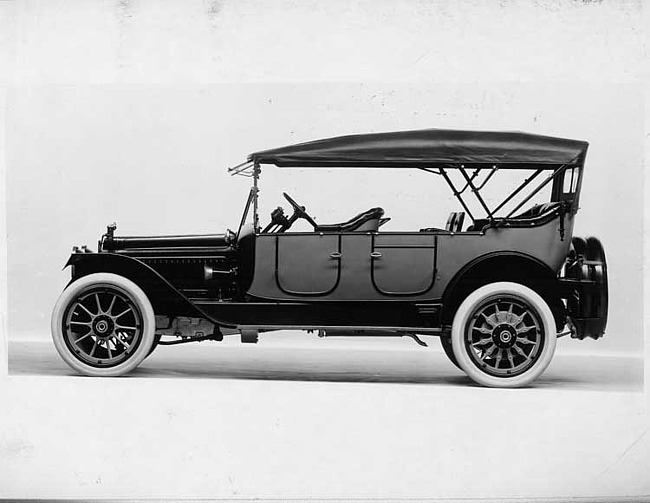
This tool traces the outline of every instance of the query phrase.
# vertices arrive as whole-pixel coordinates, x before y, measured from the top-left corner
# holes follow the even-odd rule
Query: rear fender
[[[443,315],[444,323],[451,324],[456,311],[464,299],[473,291],[486,284],[499,281],[510,281],[522,284],[532,289],[544,298],[552,311],[559,331],[563,328],[566,322],[566,309],[560,295],[560,287],[558,278],[554,271],[538,259],[525,254],[514,252],[499,252],[489,254],[479,257],[462,268],[449,283],[443,295]]]
[[[71,283],[86,275],[101,272],[113,273],[129,279],[141,287],[149,299],[156,314],[171,316],[184,316],[205,318],[220,326],[232,326],[222,323],[213,317],[208,315],[194,304],[181,292],[155,270],[149,266],[136,259],[124,255],[109,253],[72,253],[64,268],[70,266],[72,270],[72,278]]]

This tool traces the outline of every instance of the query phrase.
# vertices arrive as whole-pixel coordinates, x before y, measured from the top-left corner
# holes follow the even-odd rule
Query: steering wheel
[[[285,192],[283,192],[283,195],[287,201],[291,204],[294,210],[295,219],[293,218],[289,220],[293,221],[299,218],[303,218],[306,220],[315,228],[317,227],[317,223],[313,220],[314,219],[305,212],[305,207],[300,205],[294,200]]]

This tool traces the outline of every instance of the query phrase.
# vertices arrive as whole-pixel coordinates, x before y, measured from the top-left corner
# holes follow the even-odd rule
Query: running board
[[[299,330],[307,330],[308,333],[317,331],[319,337],[331,337],[335,336],[346,337],[352,336],[361,337],[411,337],[419,346],[428,347],[426,343],[420,339],[413,329],[401,327],[344,327],[340,326],[334,327],[302,327],[291,326],[287,327],[267,326],[257,326],[247,325],[238,327],[241,337],[241,343],[258,343],[259,331],[268,331],[284,329]],[[433,335],[441,333],[443,329],[435,329],[427,328],[427,335]]]
[[[395,333],[395,335],[407,335],[411,333],[430,335],[440,334],[444,329],[438,327],[434,328],[430,327],[407,327],[385,326],[344,326],[340,325],[334,326],[312,325],[238,325],[236,328],[241,331],[251,330],[264,331],[289,330],[298,330],[317,331],[322,330],[326,331],[353,332],[377,332],[385,334],[387,332]],[[353,333],[349,335],[358,335]]]

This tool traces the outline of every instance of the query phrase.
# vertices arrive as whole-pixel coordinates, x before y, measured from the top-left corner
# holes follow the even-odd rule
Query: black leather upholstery
[[[445,230],[451,232],[461,232],[465,216],[465,212],[452,212],[449,216],[446,225]]]
[[[334,224],[326,224],[318,225],[315,229],[316,232],[344,232],[377,230],[379,226],[379,219],[384,215],[384,210],[377,206],[359,214],[345,222]]]
[[[473,224],[469,226],[466,230],[467,231],[480,231],[491,222],[490,221],[489,219],[476,219]]]
[[[525,219],[534,218],[543,214],[553,209],[561,204],[560,202],[548,202],[550,203],[538,204],[534,205],[529,209],[511,218],[518,219]]]
[[[536,218],[558,207],[562,203],[558,202],[548,202],[550,203],[536,204],[527,210],[519,214],[512,217],[507,220],[523,220]],[[480,231],[491,222],[487,219],[476,219],[474,224],[468,227],[467,231]]]

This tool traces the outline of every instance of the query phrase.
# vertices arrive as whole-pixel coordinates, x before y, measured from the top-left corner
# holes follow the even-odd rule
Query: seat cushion
[[[314,230],[318,232],[349,232],[358,230],[361,231],[377,230],[379,226],[379,219],[384,215],[384,210],[377,206],[359,214],[345,222],[334,224],[324,224],[318,225]],[[368,225],[363,225],[374,220],[376,221],[376,226]]]

